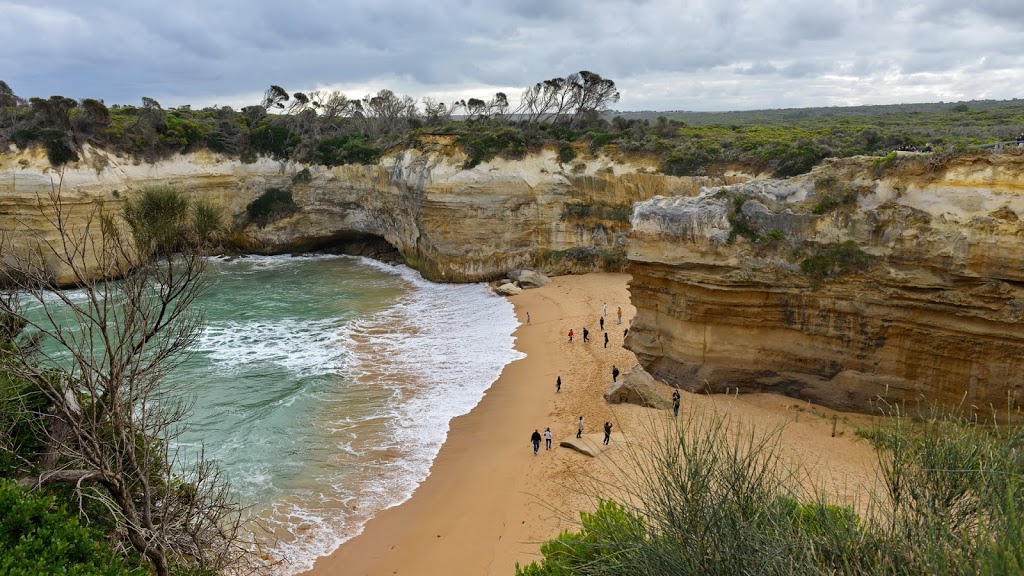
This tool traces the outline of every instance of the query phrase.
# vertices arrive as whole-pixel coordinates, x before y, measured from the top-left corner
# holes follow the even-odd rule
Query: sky
[[[0,77],[21,97],[58,95],[102,99],[108,104],[138,104],[145,95],[166,106],[244,106],[258,104],[266,87],[277,84],[289,91],[337,90],[357,99],[385,88],[418,99],[488,99],[501,90],[514,105],[524,87],[586,69],[614,81],[622,94],[614,110],[734,110],[1018,98],[1024,96],[1024,0],[339,0],[0,0]]]

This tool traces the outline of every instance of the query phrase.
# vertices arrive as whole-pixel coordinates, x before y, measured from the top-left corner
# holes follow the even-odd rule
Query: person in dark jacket
[[[608,420],[604,424],[604,435],[603,444],[608,445],[610,441],[610,436],[612,428],[612,424]]]
[[[617,382],[617,378],[620,373],[620,372],[616,365],[615,367],[614,364],[612,368],[613,382]]]
[[[540,447],[541,437],[539,430],[535,429],[534,433],[531,436],[531,441],[533,445],[533,449],[535,456],[538,452]]]

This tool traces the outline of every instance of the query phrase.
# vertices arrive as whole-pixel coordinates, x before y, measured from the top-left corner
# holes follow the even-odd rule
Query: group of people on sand
[[[539,453],[541,441],[544,441],[546,450],[552,450],[552,432],[548,426],[542,434],[537,428],[531,436],[530,440],[535,455]],[[609,341],[608,333],[605,329],[605,319],[608,314],[608,303],[602,303],[602,315],[599,318],[599,325],[604,335],[604,347],[607,348]],[[606,446],[610,443],[611,431],[613,426],[610,421],[606,421],[603,426],[604,435],[603,442]],[[577,423],[577,431],[576,438],[582,439],[584,428],[584,418],[581,414]],[[616,325],[622,325],[622,309],[620,305],[616,310]],[[584,326],[581,333],[584,342],[589,342],[590,330]],[[571,327],[568,332],[568,343],[572,344],[576,335],[575,330]],[[557,393],[561,393],[562,381],[561,376],[557,375],[555,384]],[[612,378],[615,383],[620,373],[617,366],[612,365]],[[526,317],[528,326],[532,321],[528,311]],[[623,339],[628,336],[628,327],[623,330]]]
[[[604,348],[608,348],[609,340],[608,332],[605,329],[605,318],[607,315],[607,304],[603,303],[603,312],[599,319],[600,330],[604,333]],[[582,329],[583,342],[589,342],[589,330],[585,325]],[[568,332],[568,343],[572,344],[574,340],[575,336],[574,328],[570,328]],[[617,325],[622,325],[622,309],[621,306],[617,308]],[[628,327],[623,330],[623,340],[628,334]],[[527,313],[528,322],[529,324],[529,313]]]

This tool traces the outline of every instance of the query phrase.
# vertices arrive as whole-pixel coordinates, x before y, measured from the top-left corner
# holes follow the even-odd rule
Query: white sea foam
[[[206,327],[196,350],[208,354],[218,369],[232,371],[256,361],[273,363],[300,376],[322,375],[341,372],[344,361],[343,356],[334,344],[341,323],[333,320],[314,321],[293,319],[285,319],[275,322],[266,322],[258,320],[229,322]]]
[[[274,503],[269,528],[288,531],[296,538],[279,543],[277,553],[287,560],[280,573],[289,574],[310,568],[314,560],[335,550],[341,543],[361,532],[363,526],[375,513],[406,501],[425,477],[447,435],[451,419],[473,409],[507,363],[523,356],[514,349],[512,333],[518,325],[509,301],[492,295],[483,284],[443,285],[423,281],[414,270],[361,259],[367,265],[399,275],[410,287],[396,305],[380,313],[345,324],[336,331],[335,341],[342,352],[316,369],[344,369],[354,386],[386,390],[391,399],[365,418],[342,417],[324,424],[327,431],[336,435],[338,457],[358,462],[358,473],[341,474],[328,468],[315,477],[315,487]],[[305,355],[300,336],[282,335],[286,327],[276,326],[256,331],[293,342],[264,348],[261,337],[233,341],[226,333],[210,336],[224,347],[275,358],[281,353],[281,366],[303,366],[310,359],[284,359],[293,344],[296,356]],[[312,329],[319,335],[329,327],[319,326]]]

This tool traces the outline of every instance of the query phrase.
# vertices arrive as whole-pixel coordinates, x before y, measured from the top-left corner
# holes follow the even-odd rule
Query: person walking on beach
[[[556,380],[556,393],[559,393],[562,383],[561,379],[559,374]]]
[[[578,431],[576,437],[577,439],[581,439],[584,428],[584,418],[582,415],[579,417],[578,424]]]
[[[603,317],[606,317],[607,315],[607,304],[605,303],[603,303]]]
[[[604,424],[604,435],[603,444],[608,445],[610,441],[610,437],[612,425],[608,420]]]
[[[570,329],[568,333],[568,343],[570,343],[570,345],[573,341],[574,333],[573,329]]]
[[[537,455],[540,446],[541,436],[538,430],[536,428],[534,432],[531,436],[531,440],[533,447],[534,455]]]
[[[674,417],[678,418],[679,409],[680,407],[681,397],[678,389],[673,392],[672,398]]]
[[[603,316],[599,318],[600,328],[603,332],[604,328],[604,318]]]
[[[621,307],[617,307],[617,324],[621,326],[622,320],[622,312]]]
[[[583,341],[585,342],[589,342],[589,332],[588,330],[585,326],[583,329]]]
[[[613,382],[617,382],[617,378],[620,373],[619,369],[614,364],[612,368]]]
[[[623,339],[625,340],[626,337],[628,333],[629,329],[627,327],[623,332]]]
[[[550,450],[552,447],[552,434],[549,427],[548,427],[543,435],[545,440],[546,450]]]
[[[528,326],[531,322],[531,317],[529,312],[527,310],[526,317]]]
[[[609,341],[609,337],[607,332],[604,332],[604,348],[607,348]]]

